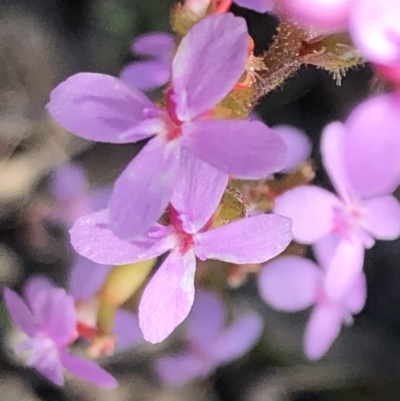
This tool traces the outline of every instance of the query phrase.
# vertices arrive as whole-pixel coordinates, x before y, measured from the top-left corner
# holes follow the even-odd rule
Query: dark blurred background
[[[66,229],[59,226],[44,227],[52,241],[39,251],[35,243],[37,224],[49,174],[58,166],[69,160],[79,161],[86,169],[93,187],[111,183],[135,152],[135,146],[92,145],[71,135],[51,122],[45,111],[50,90],[69,75],[79,71],[98,71],[116,75],[124,64],[132,60],[129,50],[130,41],[140,33],[170,30],[168,15],[172,0],[0,0],[0,284],[20,289],[24,281],[33,274],[45,274],[62,286],[65,282],[66,273],[71,260]],[[3,307],[0,312],[1,353],[0,358],[0,401],[65,401],[69,400],[112,401],[172,400],[271,401],[398,401],[400,395],[400,241],[377,243],[366,255],[365,268],[368,280],[368,302],[363,312],[355,318],[355,325],[344,329],[327,356],[317,363],[309,363],[302,354],[302,336],[308,312],[288,315],[272,311],[259,300],[254,280],[237,290],[229,291],[233,303],[248,303],[265,316],[266,328],[262,340],[250,354],[238,361],[217,371],[209,380],[196,382],[179,389],[168,388],[158,382],[151,368],[152,361],[161,347],[144,347],[104,361],[121,382],[120,389],[105,391],[71,378],[64,389],[55,388],[34,372],[17,363],[9,349],[9,336],[14,335]],[[316,183],[330,187],[320,166],[319,139],[322,127],[329,121],[343,119],[360,100],[370,95],[372,74],[367,66],[349,72],[339,88],[326,72],[310,66],[303,68],[281,88],[266,96],[257,107],[258,114],[270,125],[289,124],[301,128],[310,136],[314,145],[313,156],[317,170]],[[268,47],[276,25],[274,18],[234,7],[234,13],[245,16],[259,52]]]

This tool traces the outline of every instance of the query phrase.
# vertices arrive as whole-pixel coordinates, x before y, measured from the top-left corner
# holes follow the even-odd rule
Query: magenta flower
[[[149,259],[171,251],[167,258],[154,275],[145,289],[139,307],[139,323],[146,340],[155,343],[164,340],[188,315],[194,299],[194,279],[196,263],[196,255],[200,260],[215,259],[237,264],[264,262],[277,255],[291,242],[291,220],[278,215],[266,214],[245,218],[215,229],[210,229],[211,218],[221,198],[226,186],[227,178],[208,164],[192,156],[189,152],[183,151],[181,161],[183,174],[179,176],[169,210],[170,226],[155,225],[146,236],[127,242],[114,235],[109,226],[107,211],[98,212],[79,219],[71,231],[71,242],[77,252],[98,263],[117,265]]]
[[[171,89],[167,97],[167,110],[160,109],[141,93],[127,87],[122,81],[107,75],[86,73],[74,75],[58,86],[52,93],[48,109],[55,120],[67,129],[82,137],[100,142],[129,143],[151,138],[142,150],[127,167],[115,183],[109,206],[110,224],[115,234],[124,239],[131,239],[146,232],[164,211],[172,195],[176,178],[184,173],[179,168],[182,148],[195,157],[201,159],[223,172],[245,179],[257,179],[279,170],[285,158],[285,145],[275,132],[259,122],[242,120],[212,120],[211,111],[232,89],[244,71],[248,54],[248,35],[245,20],[226,13],[209,16],[197,23],[183,39],[173,60]]]
[[[364,306],[366,299],[366,281],[364,276],[361,272],[355,277],[349,289],[339,299],[332,299],[326,291],[324,283],[327,271],[322,269],[310,260],[296,256],[283,256],[266,263],[259,276],[259,290],[262,297],[267,304],[278,310],[288,312],[296,312],[314,306],[305,332],[304,345],[305,353],[308,358],[314,360],[321,358],[328,350],[338,336],[343,324],[352,324],[352,315],[359,313]]]
[[[73,300],[64,290],[53,288],[43,290],[40,280],[36,286],[32,286],[27,293],[28,306],[15,292],[7,288],[4,289],[4,299],[8,310],[14,322],[29,338],[15,348],[15,352],[31,351],[32,355],[29,361],[29,365],[35,368],[44,376],[55,384],[60,386],[64,384],[63,368],[83,379],[105,388],[113,388],[117,386],[116,380],[107,372],[92,362],[72,355],[68,352],[68,348],[76,339],[78,335],[76,328],[77,323]]]
[[[175,43],[172,35],[164,33],[153,33],[142,35],[136,38],[131,44],[131,50],[133,54],[148,58],[148,59],[134,62],[124,67],[120,73],[120,77],[123,81],[137,89],[143,91],[150,91],[166,84],[170,78],[171,72],[171,65]]]
[[[214,370],[221,366],[241,357],[251,349],[261,336],[263,327],[263,323],[260,317],[254,313],[247,313],[240,315],[226,328],[226,311],[221,301],[215,294],[205,291],[199,291],[196,295],[195,302],[186,322],[187,334],[187,342],[184,351],[176,355],[164,357],[158,360],[156,364],[156,370],[161,379],[166,383],[177,386],[182,385],[191,380],[198,378],[204,378],[212,374]]]
[[[276,0],[234,0],[235,3],[240,6],[246,8],[253,10],[257,12],[262,13],[269,12],[273,10]]]
[[[347,292],[362,269],[365,248],[370,248],[374,245],[375,239],[392,240],[400,236],[400,206],[398,201],[390,194],[397,186],[400,181],[400,163],[398,159],[397,151],[400,147],[400,138],[396,122],[398,115],[388,97],[384,96],[370,100],[356,108],[345,124],[333,123],[327,126],[323,134],[321,148],[324,165],[339,196],[317,186],[301,186],[288,191],[276,199],[274,212],[292,218],[294,240],[304,244],[314,244],[314,249],[325,248],[333,255],[327,268],[326,289],[330,297],[338,300]]]
[[[106,207],[108,203],[111,193],[111,188],[101,188],[91,192],[89,189],[89,184],[84,169],[75,164],[70,163],[59,167],[54,173],[50,183],[50,189],[55,199],[56,203],[50,217],[53,219],[61,220],[66,223],[70,228],[78,218],[89,213]]]

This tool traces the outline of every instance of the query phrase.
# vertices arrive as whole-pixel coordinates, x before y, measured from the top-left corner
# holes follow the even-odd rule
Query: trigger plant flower
[[[179,354],[163,357],[156,362],[156,370],[161,379],[166,383],[178,386],[197,378],[204,378],[210,375],[220,366],[239,358],[251,349],[261,336],[263,325],[262,319],[257,314],[250,312],[241,314],[228,325],[226,325],[226,317],[227,313],[222,302],[214,293],[202,290],[197,292],[193,307],[185,323],[186,335],[185,347]]]
[[[109,206],[109,223],[114,233],[122,239],[131,239],[146,232],[164,211],[174,191],[174,184],[178,177],[184,173],[180,168],[181,153],[184,149],[193,157],[201,159],[217,169],[224,175],[229,174],[242,179],[256,179],[265,177],[281,168],[285,160],[285,146],[279,135],[258,121],[213,119],[213,108],[229,94],[244,72],[248,54],[248,35],[245,20],[226,13],[206,17],[194,26],[182,40],[172,63],[171,85],[166,98],[166,109],[159,108],[140,92],[125,85],[121,80],[104,74],[82,73],[72,76],[52,91],[48,109],[53,118],[65,128],[84,138],[101,142],[120,143],[130,143],[145,139],[150,139],[141,151],[127,166],[115,183]]]
[[[31,285],[26,295],[26,302],[12,290],[5,288],[3,293],[6,306],[15,324],[27,335],[28,339],[15,346],[15,352],[31,351],[31,356],[28,363],[50,381],[59,386],[64,385],[64,368],[82,379],[106,388],[113,388],[117,386],[116,380],[107,372],[92,362],[70,354],[68,348],[78,337],[76,317],[73,298],[65,293],[64,289],[52,288],[43,288],[43,281],[39,280]]]
[[[290,219],[272,214],[263,214],[238,220],[217,228],[212,228],[212,216],[220,201],[227,183],[227,177],[208,164],[194,157],[187,151],[183,150],[181,160],[181,174],[178,178],[168,214],[169,225],[155,224],[147,234],[132,241],[125,241],[114,235],[110,228],[108,221],[109,216],[106,210],[79,219],[71,230],[71,242],[77,252],[98,263],[118,265],[154,258],[170,250],[169,255],[155,273],[144,290],[139,307],[139,323],[145,339],[150,342],[155,343],[162,341],[185,319],[191,309],[195,294],[194,281],[197,257],[201,260],[214,259],[236,264],[259,263],[266,261],[282,252],[290,242],[292,238]]]

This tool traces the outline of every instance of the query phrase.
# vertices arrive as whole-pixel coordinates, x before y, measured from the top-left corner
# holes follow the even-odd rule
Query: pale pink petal
[[[55,349],[50,349],[48,350],[35,353],[29,364],[37,370],[46,378],[58,386],[64,386],[64,376],[63,367],[58,351]]]
[[[333,300],[340,300],[353,284],[362,270],[364,259],[364,248],[360,240],[356,237],[352,237],[347,239],[343,239],[339,241],[336,248],[333,253],[329,263],[326,267],[327,271],[325,282],[325,289],[328,296]],[[326,240],[331,247],[331,241],[328,237],[320,240],[317,246],[319,247],[323,247]]]
[[[363,227],[371,233],[376,238],[382,240],[393,240],[399,237],[400,233],[400,202],[393,196],[384,196],[368,200],[363,202],[364,210],[364,216]]]
[[[36,321],[34,317],[26,304],[18,294],[8,288],[3,288],[3,297],[8,311],[14,323],[23,331],[29,336],[33,336],[37,332],[38,326]]]
[[[162,137],[155,137],[149,142],[126,168],[116,181],[109,205],[109,211],[110,225],[114,233],[122,239],[131,239],[148,231],[163,213],[172,196],[180,157],[180,145],[178,141],[166,142]]]
[[[237,264],[252,263],[262,263],[278,255],[288,246],[292,239],[291,224],[291,220],[281,216],[270,214],[263,214],[246,218],[231,223],[224,226],[200,233],[195,236],[195,250],[196,254],[201,260],[214,259]]]
[[[64,367],[69,371],[83,380],[87,381],[104,388],[111,389],[118,387],[118,383],[114,377],[106,371],[94,363],[88,360],[85,360],[67,353],[68,352],[61,352],[60,355],[61,361]]]
[[[243,74],[248,56],[248,34],[245,20],[228,13],[219,13],[203,19],[192,27],[182,40],[173,61],[172,68],[172,79],[173,99],[176,105],[176,115],[182,121],[188,121],[211,109],[225,97],[233,88]]]
[[[286,159],[286,145],[278,134],[261,122],[244,120],[206,120],[184,124],[183,128],[184,132],[183,144],[191,153],[220,170],[237,178],[252,179],[261,179],[281,170],[284,166]]]
[[[170,232],[169,228],[158,225],[145,236],[138,238],[132,242],[125,241],[116,236],[111,230],[108,223],[108,210],[103,210],[83,217],[78,220],[70,231],[71,237],[71,243],[75,250],[81,255],[97,263],[111,265],[121,265],[150,259],[158,256],[170,249],[171,249]]]
[[[351,114],[346,123],[347,128],[346,143],[346,161],[350,179],[354,187],[361,196],[370,198],[375,196],[391,194],[398,186],[400,181],[400,159],[398,150],[400,146],[400,115],[399,111],[400,105],[400,94],[387,94],[372,98],[360,104]]]
[[[210,356],[216,364],[227,363],[244,355],[253,347],[260,337],[263,331],[264,323],[260,316],[254,313],[249,313],[237,318],[220,336],[209,351]]]
[[[94,73],[80,73],[72,76],[57,86],[51,93],[50,101],[47,106],[49,112],[56,122],[69,131],[86,139],[102,142],[121,143],[128,143],[140,140],[158,132],[154,131],[146,132],[137,129],[138,126],[145,121],[157,115],[157,109],[145,95],[138,91],[128,87],[120,80],[109,75]]]
[[[150,33],[141,35],[136,38],[132,41],[131,46],[131,51],[136,54],[141,55],[148,56],[152,56],[157,59],[165,58],[171,55],[172,60],[172,54],[175,44],[175,40],[173,35],[167,33],[159,32],[152,32]]]
[[[76,299],[80,299],[89,298],[95,294],[100,289],[112,267],[107,265],[98,264],[89,259],[78,255],[71,269],[69,276],[69,293]]]
[[[336,305],[332,303],[322,303],[314,308],[305,331],[304,344],[305,353],[308,358],[312,360],[316,360],[322,357],[329,349],[334,341],[338,336],[340,332],[343,319],[343,315],[341,309]]]
[[[168,384],[176,386],[181,386],[193,379],[207,377],[213,367],[211,363],[188,353],[183,353],[178,355],[161,358],[156,362],[155,368],[162,381]]]
[[[331,231],[333,227],[334,212],[334,208],[340,206],[340,200],[332,193],[319,187],[313,186],[299,186],[286,192],[277,198],[275,202],[274,213],[291,218],[293,222],[293,234],[296,241],[306,244],[311,244]]]
[[[353,314],[358,314],[364,307],[366,301],[367,293],[367,284],[365,275],[362,272],[355,280],[353,285],[343,297],[342,302],[349,311]]]
[[[259,275],[258,285],[261,296],[266,303],[275,309],[290,312],[298,311],[309,307],[316,301],[318,293],[323,283],[322,271],[315,263],[308,259],[297,256],[281,256],[265,264]]]
[[[192,306],[194,299],[194,278],[196,265],[196,261],[194,253],[190,251],[183,255],[178,251],[173,251],[167,258],[152,278],[143,293],[139,307],[139,323],[145,339],[152,343],[157,343],[162,341],[169,336],[172,332],[188,315]]]
[[[235,3],[240,6],[246,8],[253,10],[260,13],[264,13],[268,11],[272,11],[276,0],[234,0]]]
[[[326,126],[322,134],[321,143],[321,153],[324,166],[336,191],[341,198],[345,200],[349,199],[353,192],[346,168],[345,159],[345,146],[344,148],[346,133],[347,135],[346,128],[341,122],[335,122]]]
[[[221,300],[215,293],[203,290],[196,292],[195,300],[192,308],[187,320],[187,326],[188,336],[192,342],[200,346],[201,348],[206,350],[219,336],[223,329],[226,312]]]
[[[174,188],[174,193],[172,197],[171,202],[177,211],[182,222],[183,229],[187,232],[194,232],[200,229],[205,225],[217,208],[228,182],[228,175],[219,171],[207,163],[194,156],[183,148],[181,155],[180,164]]]
[[[149,91],[158,87],[162,86],[167,83],[170,77],[171,62],[157,61],[143,61],[132,63],[123,68],[119,75],[122,81],[123,81],[128,85],[142,91]]]
[[[311,142],[309,138],[301,131],[293,127],[289,126],[275,126],[273,129],[277,132],[284,142],[287,150],[286,154],[286,158],[282,172],[289,172],[295,169],[302,163],[310,157],[311,151]]]
[[[118,310],[116,314],[114,326],[113,331],[117,338],[117,349],[126,348],[136,344],[138,342],[143,339],[143,336],[139,326],[139,324],[137,316],[130,312],[126,310]]]

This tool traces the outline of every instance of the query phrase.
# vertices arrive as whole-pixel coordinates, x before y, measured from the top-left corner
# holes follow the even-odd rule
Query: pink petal
[[[131,239],[148,231],[163,213],[172,196],[180,157],[180,145],[178,141],[166,142],[162,137],[155,137],[147,144],[126,168],[116,181],[110,201],[109,207],[110,225],[114,233],[122,239]]]
[[[332,303],[324,303],[315,307],[312,313],[305,332],[304,345],[306,355],[309,359],[316,360],[322,357],[328,350],[331,346],[333,342],[338,336],[340,332],[343,319],[343,316],[340,308]]]
[[[299,186],[286,192],[277,198],[275,202],[274,213],[291,218],[293,221],[293,235],[295,240],[301,243],[307,244],[311,244],[328,233],[333,228],[334,208],[340,205],[339,199],[332,193],[324,189],[314,186]]]
[[[181,386],[193,379],[207,377],[213,367],[210,363],[195,356],[188,353],[183,353],[178,355],[161,358],[156,362],[155,368],[159,377],[160,377],[162,381],[168,384],[176,386]]]
[[[192,233],[200,229],[205,225],[217,208],[228,182],[228,175],[217,170],[213,167],[194,156],[183,148],[181,155],[180,164],[174,189],[174,193],[172,197],[171,202],[177,211],[182,222],[183,229],[187,232]]]
[[[248,35],[245,20],[228,13],[222,13],[209,16],[203,19],[192,27],[182,40],[173,61],[172,68],[172,84],[174,95],[173,99],[176,105],[176,114],[181,121],[188,121],[211,109],[224,98],[233,88],[243,74],[248,56]]]
[[[248,313],[236,319],[225,332],[221,334],[221,335],[213,345],[209,352],[212,359],[217,364],[230,362],[244,355],[253,347],[260,337],[263,331],[264,323],[260,316],[254,313]]]
[[[26,304],[18,294],[6,287],[3,290],[3,297],[8,311],[14,323],[23,331],[29,336],[33,336],[37,332],[38,328],[37,322],[35,321],[34,317]]]
[[[187,320],[187,324],[188,336],[192,342],[198,345],[203,349],[207,350],[210,345],[216,340],[222,331],[225,319],[225,314],[226,312],[221,300],[216,294],[209,291],[202,290],[196,292],[195,300],[192,308]]]
[[[69,276],[69,293],[76,299],[80,299],[89,298],[95,294],[99,290],[106,278],[112,267],[112,266],[98,264],[89,259],[78,255],[74,264],[71,268]]]
[[[35,313],[36,298],[41,292],[45,292],[56,288],[50,280],[43,276],[31,276],[28,280],[24,286],[23,293],[24,297],[27,301],[27,302],[31,307],[34,313]]]
[[[71,237],[71,242],[75,250],[81,255],[97,263],[111,265],[121,265],[149,259],[160,255],[170,249],[171,244],[169,235],[170,231],[167,227],[157,226],[146,236],[141,237],[132,242],[125,241],[114,235],[109,226],[108,221],[108,210],[103,210],[83,217],[78,220],[70,231]]]
[[[366,301],[367,293],[367,284],[365,275],[362,273],[355,279],[354,283],[345,295],[342,301],[347,309],[353,314],[358,314],[364,307]]]
[[[120,78],[128,85],[142,91],[150,91],[166,84],[170,77],[171,62],[157,61],[143,61],[139,62],[135,62],[128,65],[120,72]]]
[[[129,347],[133,345],[139,341],[143,339],[142,333],[140,329],[138,320],[137,316],[126,310],[118,310],[116,314],[114,326],[113,331],[117,338],[117,349],[121,349]]]
[[[342,239],[338,241],[328,265],[326,266],[327,272],[325,282],[325,289],[328,296],[333,300],[339,300],[344,296],[351,287],[362,270],[364,258],[364,248],[360,240],[356,236],[348,239]],[[330,248],[332,239],[327,236],[327,238],[323,238],[314,245],[317,247],[323,247],[326,242]]]
[[[157,343],[162,341],[169,336],[172,332],[188,315],[192,306],[194,299],[194,277],[196,265],[196,261],[194,253],[190,251],[183,255],[174,250],[160,267],[144,290],[139,307],[139,323],[145,339],[152,343]]]
[[[387,195],[391,193],[398,187],[400,180],[400,160],[398,152],[400,145],[400,115],[398,111],[400,106],[400,94],[388,94],[372,98],[360,104],[351,114],[346,123],[348,130],[346,137],[346,161],[350,180],[361,196],[370,198],[381,195]]]
[[[205,120],[183,125],[184,132],[183,145],[187,147],[194,155],[222,171],[238,178],[251,179],[257,179],[264,178],[282,169],[286,159],[286,145],[279,135],[261,122],[244,120]]]
[[[80,378],[84,380],[104,388],[111,389],[118,387],[118,383],[114,377],[96,364],[88,360],[85,360],[75,356],[71,355],[66,352],[62,352],[60,355],[63,366],[69,371]]]
[[[87,195],[88,187],[88,181],[84,169],[75,164],[65,164],[57,169],[54,173],[51,182],[51,192],[57,201],[72,202],[81,197]]]
[[[347,200],[351,196],[354,191],[349,180],[345,162],[345,138],[347,133],[344,124],[337,121],[326,126],[322,134],[321,143],[321,150],[324,166],[337,192],[342,199]]]
[[[275,131],[279,135],[284,142],[287,150],[286,155],[286,160],[284,164],[284,168],[281,172],[289,172],[295,169],[302,163],[310,157],[311,151],[311,143],[309,138],[301,131],[293,127],[289,126],[276,126],[273,128]]]
[[[123,143],[135,142],[158,132],[137,131],[137,127],[142,123],[157,114],[157,109],[149,99],[139,91],[129,88],[120,80],[109,75],[94,73],[80,73],[72,76],[57,86],[51,93],[50,101],[47,106],[49,112],[56,122],[69,131],[83,138],[100,142]]]
[[[382,240],[394,240],[400,236],[400,204],[396,198],[392,196],[384,196],[376,198],[364,202],[364,218],[363,227],[371,233],[376,238]]]
[[[264,13],[268,11],[272,11],[276,0],[234,0],[235,3],[240,6],[246,8],[253,10],[260,13]]]
[[[297,256],[281,256],[267,263],[261,271],[258,282],[260,294],[264,301],[269,305],[278,310],[289,312],[295,312],[309,307],[316,301],[318,293],[322,284],[322,273],[318,266],[310,260]]]
[[[30,362],[30,366],[32,366],[46,378],[50,381],[58,386],[64,386],[64,375],[62,362],[60,360],[60,356],[56,349],[45,350],[45,353],[42,349],[41,352],[35,354],[34,358]]]
[[[175,44],[175,40],[173,35],[167,33],[159,32],[152,32],[152,33],[140,35],[131,43],[131,48],[132,52],[139,55],[150,56],[159,59],[172,54]]]
[[[201,260],[214,259],[237,264],[252,263],[262,263],[278,255],[288,246],[292,239],[291,226],[291,221],[284,217],[272,214],[264,214],[242,219],[220,227],[195,235],[195,250],[196,254]]]

